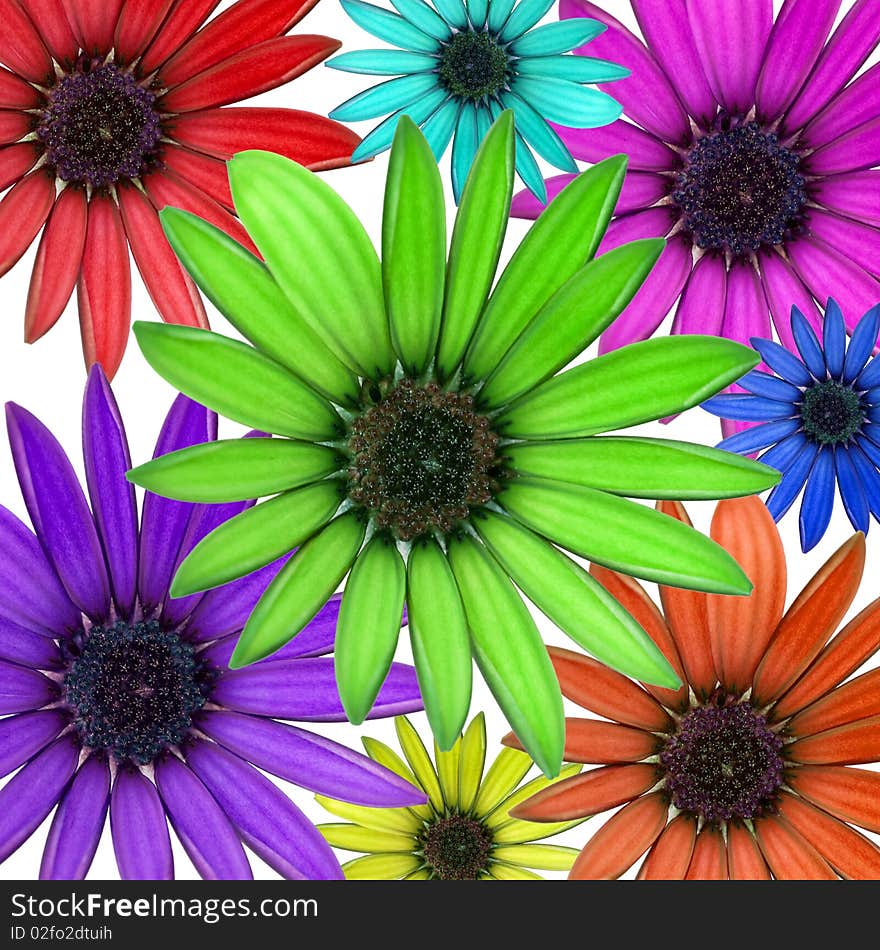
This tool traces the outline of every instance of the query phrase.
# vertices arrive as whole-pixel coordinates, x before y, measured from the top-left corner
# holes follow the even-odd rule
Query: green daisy
[[[728,341],[694,335],[636,344],[559,373],[622,311],[650,271],[664,244],[659,240],[633,241],[594,258],[626,173],[624,157],[609,158],[573,181],[531,228],[490,293],[508,218],[514,171],[514,129],[509,112],[496,122],[477,154],[460,203],[447,262],[444,199],[437,165],[422,134],[408,118],[400,122],[390,161],[382,236],[382,263],[356,215],[319,176],[274,154],[247,151],[229,163],[236,211],[265,259],[265,264],[202,219],[171,208],[162,214],[167,235],[193,278],[253,346],[201,329],[139,322],[134,328],[146,360],[177,389],[237,422],[280,436],[214,443],[173,453],[132,471],[133,482],[171,498],[205,502],[275,496],[225,523],[199,543],[180,566],[171,592],[177,597],[216,587],[295,551],[255,607],[232,657],[232,667],[248,665],[279,650],[306,625],[347,576],[335,648],[337,682],[345,712],[354,724],[365,718],[390,667],[406,605],[414,657],[428,716],[442,749],[451,749],[466,720],[471,695],[472,655],[511,725],[539,766],[551,776],[560,768],[564,734],[561,694],[536,625],[517,588],[582,647],[628,675],[659,685],[677,686],[674,670],[642,628],[561,548],[634,576],[713,592],[745,594],[750,582],[728,554],[694,529],[622,496],[711,498],[754,493],[776,483],[776,471],[732,454],[670,441],[595,435],[683,411],[721,390],[756,365],[755,351]]]
[[[556,780],[541,776],[521,785],[535,763],[525,752],[504,748],[484,774],[487,746],[484,715],[479,713],[449,751],[443,752],[434,741],[435,763],[408,718],[400,716],[394,722],[405,761],[391,748],[377,739],[363,738],[368,756],[424,791],[428,801],[425,805],[402,808],[373,808],[354,805],[322,796],[315,796],[325,809],[346,822],[317,826],[332,847],[365,854],[342,865],[347,879],[462,880],[523,880],[542,879],[530,869],[568,871],[579,853],[575,848],[538,842],[580,824],[584,819],[539,824],[510,817],[509,811],[538,791],[577,774],[582,765],[566,765]]]

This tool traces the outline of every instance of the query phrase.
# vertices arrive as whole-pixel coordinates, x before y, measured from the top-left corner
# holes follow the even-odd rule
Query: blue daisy
[[[804,489],[799,518],[802,551],[812,549],[823,536],[831,519],[835,481],[847,514],[855,530],[867,532],[871,515],[880,520],[880,360],[872,356],[880,328],[880,305],[873,307],[859,320],[848,343],[844,321],[839,305],[829,298],[825,313],[822,343],[806,317],[794,306],[790,323],[800,359],[774,341],[754,338],[750,341],[772,373],[754,370],[738,382],[748,392],[717,396],[702,404],[705,409],[723,418],[760,424],[721,441],[719,448],[746,455],[764,450],[759,459],[784,474],[767,499],[767,507],[778,522]]]
[[[554,3],[549,0],[476,0],[431,0],[391,0],[399,15],[359,0],[341,0],[343,8],[360,27],[399,49],[367,50],[345,53],[327,62],[330,67],[356,73],[394,77],[347,100],[330,114],[332,118],[348,122],[387,117],[367,135],[352,156],[354,161],[369,159],[390,147],[398,119],[406,113],[420,126],[438,160],[452,140],[452,184],[457,202],[478,146],[494,120],[506,108],[514,111],[517,134],[516,169],[524,184],[544,203],[547,197],[544,181],[532,150],[555,167],[574,174],[579,170],[570,152],[549,122],[581,128],[601,127],[615,121],[623,110],[613,98],[584,84],[603,83],[626,77],[630,70],[604,60],[569,54],[607,29],[598,21],[580,18],[551,23],[533,29]]]

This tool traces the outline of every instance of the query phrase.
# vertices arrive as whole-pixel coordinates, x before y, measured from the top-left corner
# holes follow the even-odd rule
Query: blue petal
[[[456,126],[461,106],[457,100],[450,99],[438,108],[427,120],[422,127],[422,131],[436,159],[440,159],[449,144]]]
[[[773,489],[767,499],[767,508],[774,520],[779,521],[793,504],[804,485],[818,451],[818,446],[814,443],[807,442],[798,456],[788,467],[781,480]]]
[[[453,143],[451,169],[453,190],[456,203],[459,201],[479,143],[477,135],[476,108],[472,103],[465,103],[459,116]]]
[[[839,379],[843,368],[846,343],[846,333],[844,319],[839,306],[833,298],[829,298],[826,307],[823,328],[823,335],[825,359],[828,370],[832,378]]]
[[[526,141],[546,160],[558,168],[571,173],[578,173],[578,167],[566,146],[554,129],[528,104],[514,93],[506,92],[501,96],[504,106],[513,109],[516,122],[516,127]]]
[[[856,469],[871,512],[875,518],[880,519],[880,474],[877,469],[877,462],[869,459],[859,446],[860,444],[849,446],[850,457]]]
[[[788,437],[798,430],[800,424],[799,420],[789,419],[781,421],[771,422],[756,426],[733,435],[721,441],[717,447],[724,450],[740,454],[749,454],[768,447]]]
[[[446,41],[451,37],[452,32],[447,23],[423,0],[391,0],[392,4],[405,19],[420,31],[441,41]]]
[[[855,437],[856,442],[862,451],[876,467],[880,467],[880,446],[863,435],[860,434]]]
[[[856,380],[856,388],[863,390],[870,389],[880,385],[880,359],[876,357],[868,361],[864,369]]]
[[[514,0],[492,0],[489,6],[488,21],[488,27],[490,31],[497,34],[504,25],[508,18],[514,5]]]
[[[417,73],[385,81],[356,95],[328,113],[331,119],[347,122],[367,120],[392,113],[413,103],[430,90],[437,88],[437,76],[432,73]]]
[[[867,532],[870,518],[870,514],[866,497],[861,485],[859,476],[846,447],[838,447],[834,453],[834,461],[839,491],[848,517],[855,530]]]
[[[784,380],[758,370],[753,370],[738,381],[738,385],[756,395],[779,401],[797,402],[801,400],[803,394],[801,390]]]
[[[813,548],[821,539],[827,529],[832,513],[834,497],[835,469],[832,450],[826,448],[819,451],[809,473],[801,505],[799,523],[802,549],[805,553]]]
[[[825,380],[827,376],[827,371],[825,361],[820,344],[813,329],[803,314],[797,307],[793,305],[791,317],[791,327],[796,345],[805,364],[815,378],[820,381]]]
[[[433,89],[420,99],[388,117],[366,136],[352,155],[352,161],[356,163],[375,156],[391,146],[397,124],[401,116],[406,114],[419,126],[448,98],[446,91],[441,89]]]
[[[425,52],[436,52],[440,45],[438,41],[396,14],[359,0],[341,0],[341,4],[351,19],[365,30],[378,38],[401,48]]]
[[[510,48],[514,54],[521,57],[544,56],[565,53],[590,41],[604,31],[604,25],[597,21],[578,17],[544,25],[537,28],[515,40]]]
[[[843,381],[848,383],[854,381],[862,371],[870,358],[876,344],[880,327],[880,306],[871,309],[861,318],[853,331],[846,354],[843,370]]]
[[[762,454],[759,460],[763,463],[781,472],[785,472],[792,464],[807,444],[807,440],[801,431],[796,433],[782,440]]]
[[[562,125],[579,128],[594,128],[610,124],[620,117],[623,109],[618,102],[604,92],[563,79],[517,76],[511,84],[512,89],[523,97],[547,119]]]
[[[880,405],[876,404],[869,404],[866,413],[867,419],[874,423],[880,423]]]
[[[360,50],[341,54],[327,61],[325,65],[331,68],[358,74],[395,76],[433,70],[437,65],[437,58],[426,54],[397,49],[395,50]]]
[[[555,0],[520,0],[516,8],[508,18],[500,34],[500,39],[505,42],[509,42],[526,32],[538,23],[554,4]]]
[[[433,0],[434,5],[441,16],[452,26],[460,29],[467,25],[467,14],[462,0]]]
[[[790,418],[795,413],[792,404],[749,394],[725,394],[708,399],[701,404],[704,409],[719,417],[747,422],[759,422]]]
[[[478,29],[482,27],[485,23],[489,6],[489,0],[467,0],[468,17],[472,25]]]
[[[813,379],[803,363],[782,346],[772,341],[753,337],[750,342],[760,355],[765,363],[778,375],[797,386],[806,386],[812,384]]]
[[[623,79],[632,74],[629,69],[606,60],[578,55],[530,56],[516,63],[517,74],[565,79],[578,83],[603,83]]]
[[[862,433],[874,445],[880,447],[880,426],[869,422],[862,426]],[[858,440],[859,436],[856,437]]]
[[[872,406],[880,402],[880,385],[872,387],[865,392],[863,396],[864,402]]]

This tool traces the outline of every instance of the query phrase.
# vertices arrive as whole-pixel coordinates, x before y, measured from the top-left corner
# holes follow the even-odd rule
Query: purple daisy
[[[338,860],[312,823],[258,768],[315,792],[367,806],[405,806],[425,802],[422,792],[370,759],[328,739],[276,720],[344,722],[345,715],[336,689],[332,657],[338,602],[333,600],[297,638],[270,659],[233,672],[226,667],[235,642],[251,610],[283,562],[209,592],[175,600],[167,592],[176,567],[199,539],[250,503],[197,505],[146,494],[140,526],[133,486],[124,477],[131,465],[123,422],[102,369],[95,367],[88,378],[83,411],[83,445],[89,504],[64,449],[40,421],[16,404],[7,405],[7,424],[17,475],[35,533],[0,506],[0,712],[0,776],[19,770],[0,791],[0,862],[18,848],[57,806],[43,854],[40,878],[82,879],[92,863],[108,810],[118,869],[125,879],[166,879],[174,876],[168,821],[202,878],[243,879],[252,877],[243,843],[283,876],[302,879],[342,878]],[[181,395],[172,406],[155,447],[157,455],[216,438],[216,416]],[[413,668],[395,663],[370,715],[393,716],[422,707]]]
[[[630,0],[645,42],[589,0],[560,0],[560,17],[589,17],[610,27],[590,43],[589,53],[628,66],[632,77],[613,84],[613,95],[624,106],[624,118],[601,129],[556,128],[575,158],[594,163],[621,151],[628,154],[630,170],[600,253],[637,238],[668,237],[668,247],[633,301],[601,338],[602,352],[652,336],[677,301],[671,332],[719,335],[741,342],[772,337],[771,318],[780,341],[795,350],[788,317],[794,304],[815,328],[821,328],[818,302],[836,296],[851,331],[861,315],[880,300],[880,104],[880,63],[853,80],[880,39],[880,2],[856,0],[829,39],[842,0],[786,0],[774,23],[773,0]],[[536,218],[543,206],[524,192],[514,199],[514,215]],[[572,178],[569,174],[547,182],[551,198]]]

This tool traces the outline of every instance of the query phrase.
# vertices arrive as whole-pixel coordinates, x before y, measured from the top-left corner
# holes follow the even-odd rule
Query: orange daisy
[[[880,879],[880,849],[853,825],[880,834],[880,772],[852,767],[880,761],[880,668],[847,679],[880,648],[880,598],[834,635],[860,585],[865,561],[865,537],[858,532],[829,559],[785,612],[786,564],[778,531],[764,504],[754,497],[720,502],[710,534],[736,558],[755,585],[750,597],[711,595],[661,586],[662,613],[637,581],[594,565],[591,573],[638,619],[687,685],[676,691],[637,683],[586,656],[565,649],[549,649],[565,697],[602,718],[567,719],[565,760],[601,766],[547,787],[510,812],[529,821],[558,821],[586,817],[623,805],[585,845],[569,876],[578,879],[616,879],[647,853],[637,876],[641,879]],[[680,503],[662,502],[659,507],[669,515],[689,521]],[[518,748],[515,736],[504,741]]]

